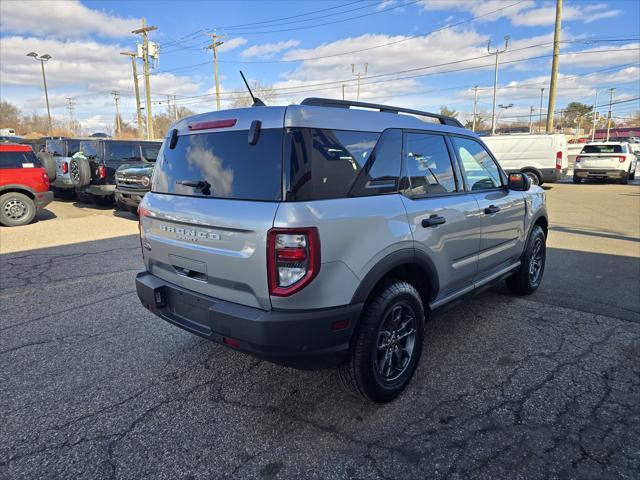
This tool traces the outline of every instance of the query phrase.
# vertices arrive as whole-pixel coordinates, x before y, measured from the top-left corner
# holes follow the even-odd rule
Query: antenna
[[[256,98],[253,94],[245,77],[242,71],[240,69],[240,74],[251,97],[253,101],[253,106],[266,106],[266,105],[263,101],[258,98]]]

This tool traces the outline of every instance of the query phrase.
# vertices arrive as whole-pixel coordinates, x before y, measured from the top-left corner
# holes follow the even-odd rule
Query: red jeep
[[[47,173],[29,145],[6,143],[0,145],[0,224],[7,226],[15,226],[26,225],[32,221],[37,211],[45,206],[53,200],[53,192],[49,191],[50,183]]]

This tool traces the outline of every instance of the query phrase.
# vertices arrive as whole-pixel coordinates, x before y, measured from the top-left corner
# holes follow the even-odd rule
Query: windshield
[[[622,145],[586,145],[583,149],[581,153],[586,154],[605,154],[620,153],[624,153]]]
[[[263,129],[255,146],[248,143],[248,130],[231,131],[180,136],[174,149],[163,148],[159,155],[153,188],[154,192],[194,196],[250,200],[275,201],[281,199],[282,146],[283,129]]]

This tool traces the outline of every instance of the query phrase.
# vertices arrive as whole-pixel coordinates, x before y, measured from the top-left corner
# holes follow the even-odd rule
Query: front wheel
[[[338,369],[338,376],[344,386],[350,393],[374,402],[385,403],[395,399],[407,386],[415,370],[421,355],[424,336],[424,308],[419,294],[411,284],[403,281],[393,281],[383,286],[370,300],[363,311],[362,317],[354,336],[348,358]]]
[[[537,290],[542,280],[546,261],[546,236],[541,226],[535,225],[530,235],[523,255],[521,259],[521,265],[506,281],[507,287],[514,293],[520,295],[527,295],[532,293]]]

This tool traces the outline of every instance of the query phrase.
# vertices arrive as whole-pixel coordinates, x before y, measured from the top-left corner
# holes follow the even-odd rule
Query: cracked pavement
[[[180,330],[148,313],[137,301],[133,280],[141,265],[138,237],[132,235],[0,256],[0,479],[209,479],[218,478],[525,479],[640,478],[640,299],[640,254],[624,256],[590,252],[569,241],[574,233],[552,233],[548,264],[542,289],[529,298],[514,298],[499,286],[432,318],[427,324],[425,350],[411,385],[398,400],[386,405],[369,405],[342,392],[332,371],[303,372],[259,361]],[[606,263],[594,285],[581,290],[593,267]],[[561,185],[548,192],[551,199],[574,187]],[[626,299],[615,300],[623,282],[630,292]],[[635,211],[626,209],[626,222]],[[593,298],[591,287],[601,293]],[[604,257],[594,264],[593,255]]]

